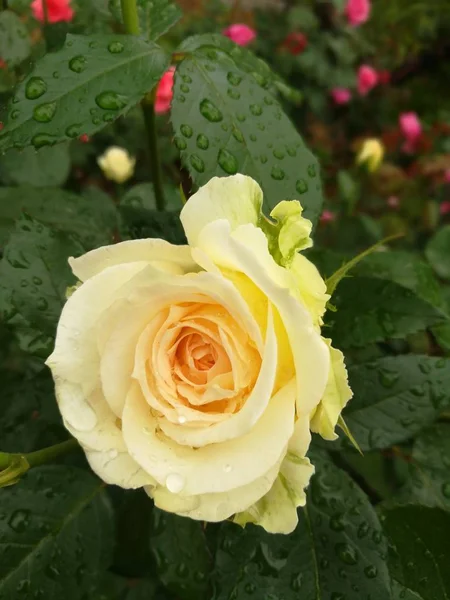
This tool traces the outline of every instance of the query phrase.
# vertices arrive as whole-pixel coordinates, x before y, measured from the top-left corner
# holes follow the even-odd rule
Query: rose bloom
[[[67,429],[78,439],[93,470],[106,482],[128,488],[143,488],[159,508],[198,520],[219,521],[232,517],[239,523],[255,522],[270,532],[291,532],[297,524],[297,507],[305,503],[305,489],[314,470],[306,455],[313,430],[327,439],[336,439],[335,428],[341,410],[351,396],[342,354],[321,336],[322,319],[328,298],[325,284],[314,265],[298,251],[310,246],[311,223],[301,216],[302,208],[297,201],[283,201],[272,210],[272,221],[261,215],[262,190],[250,177],[238,176],[213,179],[190,198],[180,214],[189,245],[176,246],[159,239],[140,239],[103,247],[69,261],[73,271],[81,283],[65,304],[58,327],[55,348],[47,362],[53,373],[58,404]]]
[[[345,88],[333,88],[330,93],[333,100],[335,104],[339,105],[343,105],[348,103],[351,99],[351,93],[349,89]]]
[[[173,87],[174,79],[175,67],[170,67],[164,74],[161,78],[158,84],[156,92],[155,105],[155,112],[159,114],[167,113],[170,109],[173,95]]]
[[[232,41],[241,46],[246,46],[252,42],[256,37],[256,32],[250,27],[244,24],[233,24],[222,31],[223,35],[231,39]]]
[[[48,13],[48,19],[50,23],[53,23],[73,20],[74,12],[70,6],[70,1],[66,0],[46,0],[46,2]],[[43,0],[33,0],[31,5],[33,14],[36,19],[44,23]]]
[[[422,135],[422,125],[418,116],[414,111],[402,113],[399,118],[399,123],[401,131],[405,139],[405,142],[402,149],[406,152],[411,153],[415,151]]]
[[[385,149],[383,144],[378,138],[371,138],[364,141],[356,157],[356,163],[366,166],[368,171],[375,172],[380,166],[384,159]]]
[[[371,5],[369,0],[347,0],[345,11],[349,24],[353,26],[358,26],[366,22],[369,18],[371,9]]]
[[[136,162],[135,158],[131,156],[126,149],[116,146],[110,146],[103,154],[97,158],[97,162],[104,174],[106,178],[116,182],[117,183],[123,183],[133,176]]]
[[[357,77],[358,81],[358,91],[361,96],[365,96],[377,85],[378,81],[378,75],[375,69],[368,65],[361,65],[358,71]]]

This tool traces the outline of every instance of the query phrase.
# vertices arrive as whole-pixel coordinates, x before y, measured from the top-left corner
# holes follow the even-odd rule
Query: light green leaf
[[[0,152],[12,147],[22,148],[31,144],[36,148],[75,138],[83,134],[92,134],[118,118],[139,102],[157,83],[168,65],[168,55],[154,43],[135,36],[115,35],[69,35],[62,50],[46,54],[36,65],[32,73],[18,87],[15,95],[0,116],[5,125],[0,134]]]
[[[182,11],[177,3],[167,0],[136,0],[137,9],[141,34],[150,40],[155,41],[169,30],[179,21],[182,16]],[[119,0],[112,0],[110,3],[110,9],[118,21],[122,22],[121,4]]]
[[[31,47],[28,32],[26,27],[20,19],[18,15],[9,10],[5,10],[0,13],[0,58],[7,63],[8,67],[11,68],[18,66],[30,55]]]
[[[80,600],[86,597],[96,583],[98,577],[109,566],[113,544],[112,511],[101,482],[87,472],[67,466],[47,466],[34,469],[18,484],[1,490],[0,499],[0,510],[4,517],[0,522],[0,553],[3,558],[0,564],[0,593],[6,598],[41,598],[47,600]]]
[[[446,225],[439,230],[428,243],[425,250],[425,254],[431,265],[438,275],[444,279],[450,279],[450,225]]]
[[[4,155],[0,157],[0,177],[6,185],[17,184],[27,184],[36,187],[47,187],[63,185],[69,175],[71,164],[68,144],[61,144],[56,147],[44,147],[37,151],[32,147],[28,147],[21,151],[15,149],[11,149]]]
[[[317,159],[310,152],[279,104],[265,88],[266,82],[257,83],[254,77],[241,69],[241,65],[225,52],[217,49],[202,47],[186,57],[177,68],[172,109],[172,121],[176,135],[175,143],[195,183],[200,186],[206,183],[212,176],[227,176],[238,172],[251,176],[261,185],[265,197],[266,209],[272,209],[280,200],[299,199],[305,210],[305,217],[315,223],[320,213],[323,200]]]

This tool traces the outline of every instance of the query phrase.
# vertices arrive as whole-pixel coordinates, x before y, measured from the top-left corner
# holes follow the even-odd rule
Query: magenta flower
[[[379,78],[376,70],[372,67],[365,64],[360,66],[358,72],[357,76],[358,80],[358,91],[361,96],[367,95],[378,83]]]
[[[369,18],[371,9],[371,5],[369,0],[348,0],[345,8],[345,12],[348,21],[350,25],[355,27],[360,25],[366,22]]]
[[[440,212],[442,216],[450,214],[450,201],[445,201],[441,203],[440,208]]]
[[[325,223],[327,223],[335,221],[336,217],[335,213],[329,210],[325,209],[322,213],[320,217],[320,222]]]
[[[333,88],[330,93],[335,104],[340,105],[347,104],[351,99],[351,93],[349,89],[345,88]]]
[[[229,38],[237,44],[241,46],[246,46],[252,42],[256,37],[256,32],[250,27],[244,24],[233,24],[222,31],[223,35]]]
[[[173,95],[173,87],[175,68],[176,67],[172,66],[164,73],[160,80],[156,91],[155,108],[155,112],[158,114],[163,114],[169,112]]]
[[[31,5],[33,14],[36,19],[42,22],[45,21],[44,17],[43,2],[45,1],[46,3],[48,14],[48,19],[50,23],[62,22],[65,21],[70,22],[73,18],[74,12],[70,6],[70,0],[34,0]]]
[[[418,143],[422,135],[422,126],[417,114],[413,111],[402,113],[399,118],[399,123],[401,131],[405,139],[405,142],[403,146],[403,150],[408,153],[411,153],[415,151]]]

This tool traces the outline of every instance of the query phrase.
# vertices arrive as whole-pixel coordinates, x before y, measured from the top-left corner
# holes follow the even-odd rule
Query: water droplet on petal
[[[168,490],[172,493],[176,494],[180,492],[184,488],[185,484],[185,480],[183,476],[177,473],[170,473],[166,479],[166,486]]]
[[[185,416],[181,415],[178,418],[178,422],[179,424],[183,424],[186,423],[187,419]]]

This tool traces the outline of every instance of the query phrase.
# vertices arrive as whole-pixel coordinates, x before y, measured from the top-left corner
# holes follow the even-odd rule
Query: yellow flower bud
[[[133,175],[135,166],[135,158],[131,156],[126,149],[115,146],[111,146],[97,159],[97,163],[107,178],[116,182],[117,183],[123,183]]]
[[[385,150],[384,146],[380,140],[375,138],[365,140],[356,158],[356,164],[364,164],[371,173],[377,170],[383,161]]]

